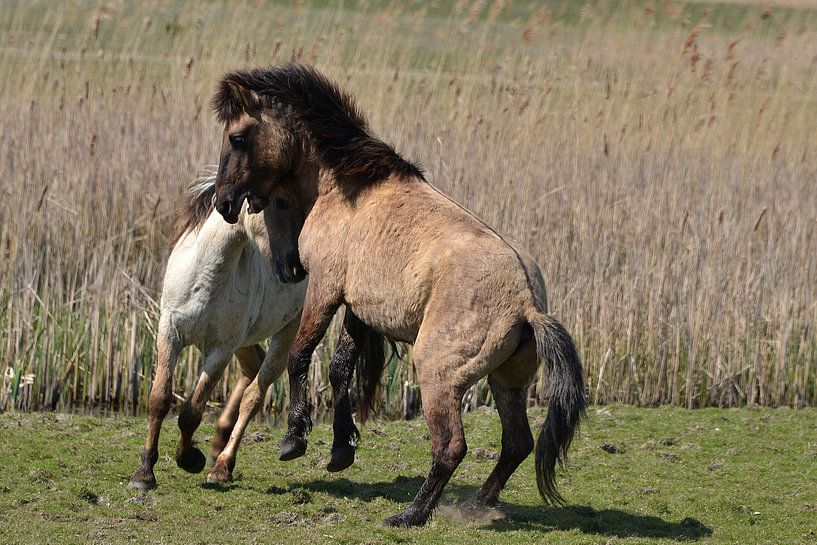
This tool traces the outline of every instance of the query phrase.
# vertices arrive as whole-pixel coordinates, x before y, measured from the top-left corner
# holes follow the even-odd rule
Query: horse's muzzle
[[[227,223],[233,224],[237,223],[240,211],[241,205],[240,201],[236,207],[230,199],[226,199],[224,200],[219,200],[216,204],[216,209]]]
[[[217,193],[216,203],[215,207],[216,209],[228,223],[233,224],[237,223],[244,200],[251,194],[247,191],[238,195],[232,191],[226,196]]]

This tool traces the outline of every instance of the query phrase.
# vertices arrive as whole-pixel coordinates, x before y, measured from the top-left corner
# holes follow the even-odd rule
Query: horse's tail
[[[555,476],[556,463],[563,465],[569,446],[581,420],[586,411],[586,400],[581,362],[570,334],[558,321],[549,315],[534,311],[528,319],[534,333],[538,359],[546,365],[549,403],[548,413],[537,440],[535,457],[537,484],[541,496],[546,504],[560,504],[564,502],[556,487]]]
[[[385,364],[385,352],[384,345],[386,338],[381,334],[367,327],[361,351],[356,363],[356,377],[358,408],[358,412],[361,422],[365,424],[374,408],[381,379]]]
[[[208,166],[201,175],[192,181],[187,188],[187,200],[178,215],[176,229],[171,244],[175,244],[187,232],[200,226],[211,213],[214,207],[213,201],[215,195],[216,167]]]

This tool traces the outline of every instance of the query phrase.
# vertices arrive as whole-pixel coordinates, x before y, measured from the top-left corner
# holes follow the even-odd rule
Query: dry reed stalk
[[[153,370],[157,301],[174,208],[188,180],[217,154],[219,133],[207,106],[215,81],[227,69],[299,58],[317,64],[356,95],[375,132],[426,167],[430,179],[476,213],[529,248],[542,266],[554,314],[572,331],[583,359],[594,401],[693,406],[755,403],[800,406],[817,402],[817,148],[812,133],[817,121],[817,11],[810,6],[795,12],[778,3],[773,17],[763,18],[761,7],[733,5],[709,13],[692,3],[648,11],[635,4],[562,2],[545,11],[531,4],[463,2],[443,7],[415,7],[400,3],[325,10],[307,3],[296,9],[245,2],[227,5],[182,1],[146,6],[111,5],[103,13],[85,5],[53,7],[49,2],[10,2],[0,13],[0,287],[0,360],[7,405],[23,409],[116,408],[134,413],[144,409]],[[407,417],[418,410],[411,364],[393,361],[385,373],[384,412]],[[327,339],[313,377],[316,408],[331,404],[323,379],[334,339]],[[201,364],[193,351],[180,360],[175,388],[181,396],[190,391]],[[277,412],[286,409],[286,385],[279,382],[269,391],[266,406]],[[483,382],[470,392],[469,408],[491,400]],[[532,390],[532,400],[542,403],[544,372]],[[215,403],[227,396],[231,371]]]

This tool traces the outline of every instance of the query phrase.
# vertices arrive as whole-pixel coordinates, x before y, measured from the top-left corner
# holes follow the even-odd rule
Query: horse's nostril
[[[221,201],[216,204],[216,208],[219,213],[224,216],[228,215],[230,211],[230,202],[228,201]]]

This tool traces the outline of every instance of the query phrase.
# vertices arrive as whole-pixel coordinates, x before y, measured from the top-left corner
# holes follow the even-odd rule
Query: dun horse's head
[[[296,283],[301,281],[305,278],[307,273],[301,263],[298,248],[298,239],[305,220],[305,211],[294,195],[290,184],[284,183],[274,188],[273,193],[269,197],[270,204],[264,212],[264,221],[271,251],[271,267],[280,281],[286,283]]]
[[[288,127],[285,113],[279,108],[265,106],[262,99],[257,93],[229,80],[224,80],[217,100],[227,100],[235,106],[232,114],[226,119],[216,183],[216,208],[228,223],[236,223],[244,199],[248,200],[250,213],[257,213],[268,205],[273,189],[285,182],[291,175],[296,166],[300,148],[295,131]]]
[[[228,114],[223,116],[225,121],[219,165],[215,184],[216,208],[228,223],[236,223],[245,198],[251,213],[257,213],[266,208],[265,221],[272,251],[272,266],[279,279],[284,282],[298,282],[307,275],[300,262],[297,243],[305,218],[303,207],[293,191],[293,174],[299,154],[298,139],[282,108],[267,103],[256,93],[229,79],[223,82],[216,100],[230,108]]]

